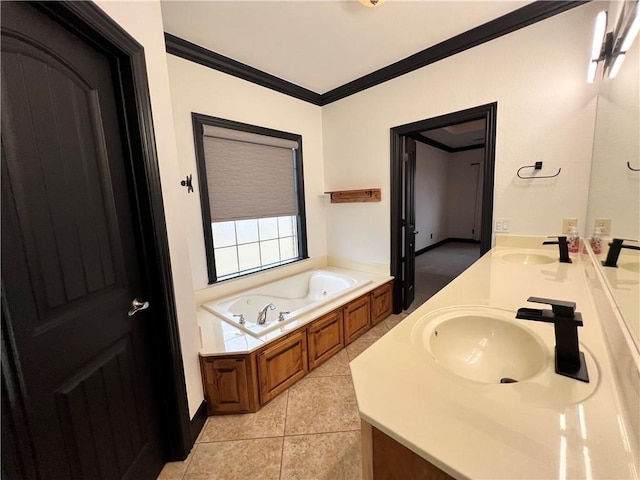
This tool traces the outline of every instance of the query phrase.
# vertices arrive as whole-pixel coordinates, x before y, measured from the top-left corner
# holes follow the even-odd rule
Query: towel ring
[[[627,168],[628,166],[629,170],[636,172],[639,172],[640,170],[640,168],[637,169],[632,167],[629,161],[627,163]]]
[[[538,161],[540,162],[536,162],[534,165],[524,166],[520,167],[517,171],[517,176],[522,179],[537,179],[552,178],[556,177],[560,174],[561,170],[561,168],[559,168],[557,173],[555,175],[541,176],[533,176],[523,177],[520,173],[523,169],[530,168],[532,168],[536,170],[540,170],[542,167],[542,163],[544,162]]]

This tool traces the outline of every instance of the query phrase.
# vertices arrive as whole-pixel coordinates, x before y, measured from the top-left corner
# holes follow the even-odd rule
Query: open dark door
[[[2,2],[2,186],[2,294],[3,336],[9,332],[24,400],[24,425],[31,439],[32,465],[40,479],[155,479],[163,465],[163,431],[159,411],[163,393],[154,381],[157,366],[151,338],[161,316],[157,305],[145,303],[150,294],[139,232],[140,216],[128,162],[130,151],[121,133],[127,129],[117,105],[113,66],[101,51],[25,3]]]
[[[403,228],[404,244],[403,267],[403,310],[409,308],[415,297],[415,236],[418,232],[415,231],[415,185],[416,163],[416,145],[414,140],[409,137],[405,136],[402,141],[404,146],[403,153],[404,189],[405,193],[403,210],[404,210]]]

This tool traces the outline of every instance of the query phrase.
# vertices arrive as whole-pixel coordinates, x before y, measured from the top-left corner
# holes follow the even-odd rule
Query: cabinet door
[[[342,309],[332,312],[312,322],[307,328],[308,349],[309,361],[309,369],[312,370],[326,361],[343,348],[344,344],[343,335]]]
[[[230,358],[200,357],[207,410],[209,415],[223,413],[244,413],[257,411],[258,406],[253,383],[253,371],[250,355],[236,358]]]
[[[387,317],[392,313],[392,285],[390,282],[375,289],[371,295],[371,314],[372,326],[376,325]]]
[[[349,344],[354,340],[366,332],[370,327],[370,298],[368,294],[351,302],[344,307],[344,328],[345,346]]]
[[[266,403],[300,379],[305,376],[308,370],[306,331],[302,329],[276,342],[257,355],[258,372],[261,406]]]

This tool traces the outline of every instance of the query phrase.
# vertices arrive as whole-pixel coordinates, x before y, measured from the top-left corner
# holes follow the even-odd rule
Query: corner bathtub
[[[246,332],[257,337],[261,336],[285,325],[299,316],[340,297],[371,282],[370,280],[361,280],[333,272],[322,270],[311,270],[250,290],[224,298],[207,302],[202,304],[203,308]],[[276,309],[267,309],[266,322],[261,325],[257,323],[258,313],[271,302]],[[239,314],[244,317],[245,323],[241,325]],[[283,321],[279,320],[280,312],[290,312],[283,314]]]

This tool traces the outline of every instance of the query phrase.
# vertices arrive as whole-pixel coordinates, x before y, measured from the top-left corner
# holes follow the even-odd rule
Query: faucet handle
[[[638,240],[613,238],[612,242],[611,242],[607,245],[611,246],[613,245],[617,245],[621,248],[624,248],[636,250],[640,250],[640,247],[631,245],[626,245],[622,242],[630,242],[639,243]]]
[[[558,240],[556,241],[545,241],[541,244],[546,245],[556,245],[562,243],[567,243],[567,236],[565,235],[562,235],[558,236],[548,236],[545,238],[553,238]]]
[[[241,325],[244,325],[246,322],[243,314],[233,314],[233,317],[239,317],[239,321],[237,322]]]
[[[575,308],[576,310],[576,303],[574,302],[552,299],[536,297],[530,297],[526,300],[529,302],[536,303],[549,304],[552,308],[552,312],[556,315],[562,317],[574,318],[576,315]]]
[[[281,322],[285,320],[284,315],[292,313],[289,311],[280,311],[279,314],[278,321]]]

